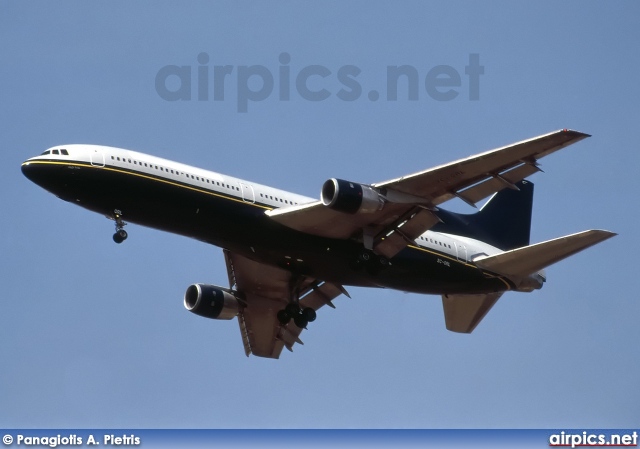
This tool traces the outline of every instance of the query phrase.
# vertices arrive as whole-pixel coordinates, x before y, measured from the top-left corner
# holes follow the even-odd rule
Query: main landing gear
[[[292,318],[296,326],[302,329],[306,328],[309,322],[313,322],[316,318],[316,314],[315,310],[309,307],[303,308],[300,307],[299,303],[289,303],[285,308],[277,313],[277,318],[281,325],[287,325]]]
[[[299,301],[300,289],[301,284],[304,279],[304,276],[293,275],[291,281],[291,290],[290,301],[284,309],[278,311],[277,318],[282,326],[287,325],[292,318],[295,324],[295,325],[301,329],[306,328],[309,322],[315,321],[316,317],[316,311],[312,308],[308,307],[302,308]]]
[[[113,236],[113,239],[115,243],[119,244],[128,238],[128,233],[124,229],[124,227],[127,223],[123,221],[121,216],[122,214],[120,210],[115,210],[114,213],[115,227],[116,231]]]

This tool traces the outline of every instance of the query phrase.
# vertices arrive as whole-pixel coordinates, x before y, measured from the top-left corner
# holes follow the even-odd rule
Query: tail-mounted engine
[[[184,300],[184,304],[186,309],[198,315],[213,319],[228,320],[233,318],[239,313],[239,303],[235,296],[222,288],[214,285],[200,284],[193,284],[188,287],[185,293]]]
[[[378,192],[371,187],[353,182],[332,178],[324,182],[321,192],[321,199],[323,204],[331,209],[350,214],[365,213],[372,213],[381,210],[384,206],[384,200]]]

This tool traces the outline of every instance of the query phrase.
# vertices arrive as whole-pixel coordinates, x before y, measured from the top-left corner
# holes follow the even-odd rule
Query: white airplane
[[[229,279],[229,288],[199,283],[187,287],[183,303],[189,311],[210,319],[238,318],[245,354],[278,359],[284,346],[291,351],[295,343],[303,344],[298,335],[316,318],[316,311],[325,305],[334,308],[333,299],[347,293],[343,286],[380,287],[442,296],[446,327],[453,332],[471,333],[505,291],[529,292],[541,288],[546,279],[544,268],[617,234],[602,230],[589,230],[533,245],[529,245],[533,184],[525,178],[540,170],[537,160],[590,135],[565,129],[375,185],[329,178],[321,188],[321,201],[137,152],[105,146],[73,144],[53,147],[21,164],[25,177],[62,199],[101,214],[115,221],[114,241],[119,244],[127,238],[126,221],[194,238],[223,248]],[[456,197],[472,205],[492,195],[491,199],[475,214],[457,214],[438,207],[441,203]]]

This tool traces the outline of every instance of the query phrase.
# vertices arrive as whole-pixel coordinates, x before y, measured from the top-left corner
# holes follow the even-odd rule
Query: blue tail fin
[[[438,224],[432,228],[433,231],[454,234],[472,238],[483,241],[503,250],[509,250],[529,245],[534,184],[527,180],[523,180],[516,184],[519,190],[514,190],[506,188],[497,193],[475,214],[459,214],[440,209],[438,215],[443,222]]]

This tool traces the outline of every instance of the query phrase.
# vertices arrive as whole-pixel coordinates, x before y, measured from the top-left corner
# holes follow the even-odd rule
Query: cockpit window
[[[45,151],[40,155],[47,155],[51,154],[58,155],[69,155],[69,154],[68,150],[64,149],[49,149]]]

